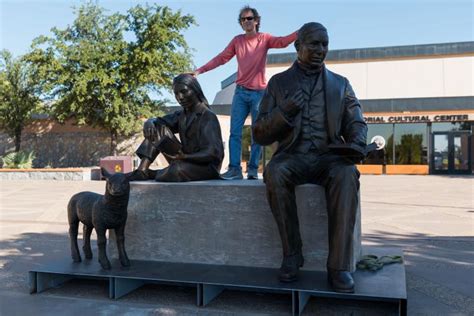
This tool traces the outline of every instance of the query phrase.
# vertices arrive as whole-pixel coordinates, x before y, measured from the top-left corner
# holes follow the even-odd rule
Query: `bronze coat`
[[[274,75],[270,80],[264,96],[261,102],[258,116],[253,128],[253,135],[256,142],[262,145],[269,145],[276,141],[280,143],[275,153],[290,151],[301,130],[301,112],[291,120],[287,119],[280,109],[278,105],[284,103],[288,95],[292,95],[300,86],[302,72],[295,63],[292,67],[281,73]],[[323,74],[328,134],[330,144],[355,143],[362,146],[366,146],[367,126],[362,115],[361,106],[348,80],[344,77],[330,71],[324,67]]]

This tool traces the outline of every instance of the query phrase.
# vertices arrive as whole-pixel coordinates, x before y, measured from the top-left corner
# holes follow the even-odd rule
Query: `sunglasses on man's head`
[[[256,18],[252,16],[249,17],[241,17],[240,20],[241,22],[250,21],[254,20]]]

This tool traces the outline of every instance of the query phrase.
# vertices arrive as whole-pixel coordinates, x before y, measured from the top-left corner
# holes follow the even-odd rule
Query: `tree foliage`
[[[128,135],[138,130],[142,124],[140,118],[154,116],[158,114],[163,101],[153,101],[148,94],[152,92],[160,96],[163,88],[170,89],[173,76],[190,68],[190,50],[181,32],[196,23],[191,15],[183,15],[180,11],[174,12],[166,6],[136,6],[128,10],[126,14],[116,13],[106,15],[103,9],[94,3],[87,3],[75,10],[76,17],[73,23],[63,30],[53,28],[51,37],[41,36],[34,40],[29,60],[39,66],[37,76],[41,81],[43,95],[51,99],[51,113],[61,122],[73,117],[78,123],[101,127],[109,131],[111,136],[111,154],[115,152],[117,135]]]
[[[13,58],[9,51],[5,50],[0,52],[0,128],[4,129],[10,136],[14,138],[15,146],[15,152],[19,151],[21,147],[21,139],[23,130],[26,125],[31,119],[32,114],[38,109],[39,104],[39,100],[37,96],[37,83],[33,74],[34,72],[32,66],[26,62],[23,58]]]
[[[35,159],[35,155],[33,151],[20,151],[16,152],[11,152],[3,157],[1,158],[3,165],[4,168],[21,169],[27,169],[32,168],[33,164],[33,160]]]
[[[400,144],[396,144],[396,155],[398,164],[421,164],[423,163],[422,159],[423,155],[423,145],[422,147],[423,139],[423,134],[406,134],[401,136],[401,140]]]

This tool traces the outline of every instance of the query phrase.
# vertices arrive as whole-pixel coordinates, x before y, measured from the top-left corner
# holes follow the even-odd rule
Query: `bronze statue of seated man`
[[[295,186],[309,182],[325,186],[328,212],[328,227],[329,251],[327,263],[328,279],[335,291],[349,293],[354,292],[354,281],[350,272],[353,243],[353,234],[358,204],[359,173],[354,164],[362,159],[366,150],[367,125],[364,121],[360,104],[347,79],[325,68],[324,60],[328,52],[329,37],[326,28],[322,25],[314,22],[305,24],[299,31],[295,45],[297,52],[297,61],[287,70],[272,77],[260,105],[259,114],[252,131],[256,142],[262,145],[269,145],[278,141],[278,146],[264,172],[264,176],[269,204],[277,224],[282,242],[283,258],[280,270],[280,280],[284,282],[296,281],[299,268],[303,266],[304,262],[295,194]]]
[[[181,182],[214,179],[219,178],[219,171],[223,160],[224,152],[220,126],[216,115],[209,109],[209,105],[197,80],[190,74],[181,74],[173,79],[173,89],[176,99],[183,108],[175,112],[161,117],[150,119],[145,122],[143,130],[145,139],[136,151],[141,160],[137,170],[132,173],[131,180],[144,180],[153,179],[164,182]],[[169,167],[159,170],[150,170],[149,167],[161,151],[169,163]],[[180,141],[174,136],[178,132]]]

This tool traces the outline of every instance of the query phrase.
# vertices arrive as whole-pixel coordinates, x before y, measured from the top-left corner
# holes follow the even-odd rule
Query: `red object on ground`
[[[100,161],[100,167],[102,167],[112,174],[119,172],[120,173],[126,173],[131,172],[133,171],[132,162],[132,157],[128,156],[106,156],[108,157],[101,158]]]

